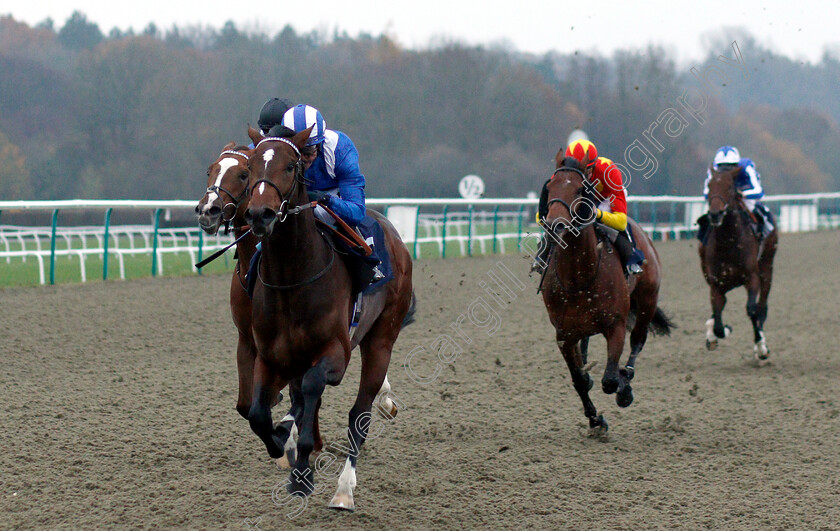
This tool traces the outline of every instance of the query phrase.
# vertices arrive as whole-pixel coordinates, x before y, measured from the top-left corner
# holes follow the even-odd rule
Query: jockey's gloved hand
[[[316,201],[322,204],[328,205],[332,196],[326,192],[320,191],[308,191],[308,194],[310,201]]]

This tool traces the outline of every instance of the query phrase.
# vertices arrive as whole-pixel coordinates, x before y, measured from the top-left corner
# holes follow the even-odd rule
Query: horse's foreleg
[[[621,356],[623,352],[626,331],[625,326],[625,321],[621,320],[613,325],[604,335],[607,342],[608,359],[602,381],[602,389],[607,394],[615,393],[619,389],[620,379],[618,368]]]
[[[284,455],[277,460],[277,467],[283,469],[289,469],[293,468],[296,460],[297,449],[297,442],[299,431],[299,427],[302,421],[304,400],[300,385],[300,381],[297,380],[290,383],[289,388],[289,394],[291,405],[287,413],[274,427],[274,434],[278,442],[282,442],[284,447]]]
[[[253,387],[254,369],[256,353],[248,334],[240,333],[237,348],[237,368],[239,380],[239,390],[236,408],[239,414],[247,420],[253,397]]]
[[[722,312],[726,303],[726,298],[723,292],[718,289],[715,285],[710,285],[710,296],[713,313],[712,318],[706,321],[706,346],[708,350],[714,350],[717,348],[718,338],[722,339],[728,337],[731,332],[731,327],[722,323]]]
[[[263,441],[270,456],[275,459],[283,456],[283,442],[275,438],[270,409],[272,401],[276,399],[280,389],[285,385],[274,373],[268,365],[261,357],[257,356],[254,365],[253,396],[250,409],[247,417],[253,430]]]
[[[341,380],[344,368],[343,364],[344,356],[332,356],[326,353],[317,364],[306,371],[301,382],[301,391],[303,398],[303,410],[297,447],[297,458],[291,474],[288,489],[291,494],[307,496],[311,494],[314,488],[314,473],[310,466],[310,457],[314,448],[316,439],[315,426],[318,410],[323,392],[327,383],[335,385]]]
[[[608,425],[602,415],[598,414],[596,409],[589,396],[589,391],[593,385],[593,381],[591,375],[584,370],[584,365],[578,345],[570,341],[565,341],[558,339],[557,343],[570,371],[574,387],[578,394],[582,402],[584,409],[584,414],[589,419],[590,430],[592,435],[598,435],[606,433],[608,429]]]

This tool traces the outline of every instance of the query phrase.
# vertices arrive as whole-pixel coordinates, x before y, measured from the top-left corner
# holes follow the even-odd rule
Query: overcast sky
[[[184,1],[140,0],[129,2],[106,0],[0,0],[0,14],[10,14],[16,19],[33,25],[50,17],[59,29],[74,10],[80,10],[106,34],[113,28],[141,30],[153,21],[161,30],[198,25],[219,28],[228,20],[233,20],[240,29],[259,30],[272,36],[288,23],[298,32],[343,30],[352,36],[365,32],[377,35],[385,32],[406,47],[424,47],[434,40],[452,38],[471,44],[507,44],[520,51],[543,53],[550,50],[566,53],[576,51],[596,51],[609,56],[615,49],[638,48],[651,43],[664,45],[681,64],[701,59],[710,32],[718,32],[723,28],[743,27],[763,44],[790,57],[818,62],[826,46],[836,51],[840,50],[840,40],[834,24],[840,17],[840,3],[772,0],[710,1],[657,0],[646,2],[611,1],[487,0],[479,1],[429,0],[407,2],[378,0],[347,0],[224,2],[214,0]],[[727,35],[736,41],[740,37],[737,31],[728,31]]]

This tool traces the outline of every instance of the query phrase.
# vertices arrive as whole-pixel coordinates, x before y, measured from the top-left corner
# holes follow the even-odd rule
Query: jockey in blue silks
[[[751,159],[741,157],[737,148],[730,146],[723,146],[717,150],[713,163],[713,169],[724,171],[737,167],[738,171],[735,180],[735,187],[743,199],[745,205],[756,217],[762,238],[767,236],[774,229],[771,215],[765,206],[759,202],[764,196],[760,175]],[[712,177],[711,169],[707,171],[707,175],[704,185],[704,197],[708,202],[709,182]],[[708,231],[702,224],[698,237],[704,241]]]
[[[305,169],[305,177],[312,182],[307,187],[311,199],[327,206],[352,227],[357,226],[365,216],[365,176],[360,172],[358,151],[350,138],[342,132],[328,129],[320,112],[313,107],[301,104],[288,109],[283,117],[282,125],[298,133],[314,125],[310,137],[301,153]],[[316,218],[333,226],[336,221],[320,206],[315,209]]]
[[[342,132],[328,129],[320,112],[312,106],[300,104],[285,111],[281,125],[298,133],[312,127],[309,139],[301,152],[310,200],[320,203],[315,207],[314,214],[319,220],[329,225],[336,226],[336,220],[320,206],[325,205],[350,226],[357,229],[371,248],[374,249],[374,238],[357,227],[366,217],[365,198],[365,178],[360,169],[358,151],[350,138]],[[366,260],[372,271],[370,282],[374,283],[387,277],[379,268],[380,261],[375,254]]]

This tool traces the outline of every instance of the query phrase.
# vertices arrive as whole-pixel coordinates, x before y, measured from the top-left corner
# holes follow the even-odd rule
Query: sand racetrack
[[[781,236],[766,331],[773,364],[759,369],[751,362],[752,345],[743,289],[730,294],[725,319],[735,331],[714,353],[705,350],[703,323],[711,311],[694,241],[657,242],[666,275],[660,302],[679,327],[670,338],[650,338],[637,364],[634,404],[622,411],[599,388],[606,355],[603,340],[593,340],[589,358],[598,360],[592,399],[611,425],[608,440],[588,439],[586,420],[539,297],[522,256],[418,261],[414,276],[419,308],[417,322],[402,333],[392,360],[389,380],[404,407],[393,424],[379,423],[379,435],[368,442],[359,461],[356,513],[337,513],[326,508],[336,481],[317,476],[326,491],[314,495],[300,514],[272,502],[272,488],[286,481],[236,410],[235,332],[227,304],[229,277],[217,275],[0,290],[0,528],[159,528],[464,529],[479,528],[607,529],[840,529],[840,364],[840,285],[838,231]],[[320,420],[326,444],[342,439],[358,381],[359,362],[355,357],[340,388],[327,388]],[[475,318],[461,329],[471,342],[452,364],[441,364],[437,377],[431,342],[471,309]],[[489,315],[478,298],[489,299],[482,286],[501,261],[527,288],[508,283],[516,299]],[[407,354],[417,348],[411,369],[432,381],[422,385],[410,378],[403,365]]]

